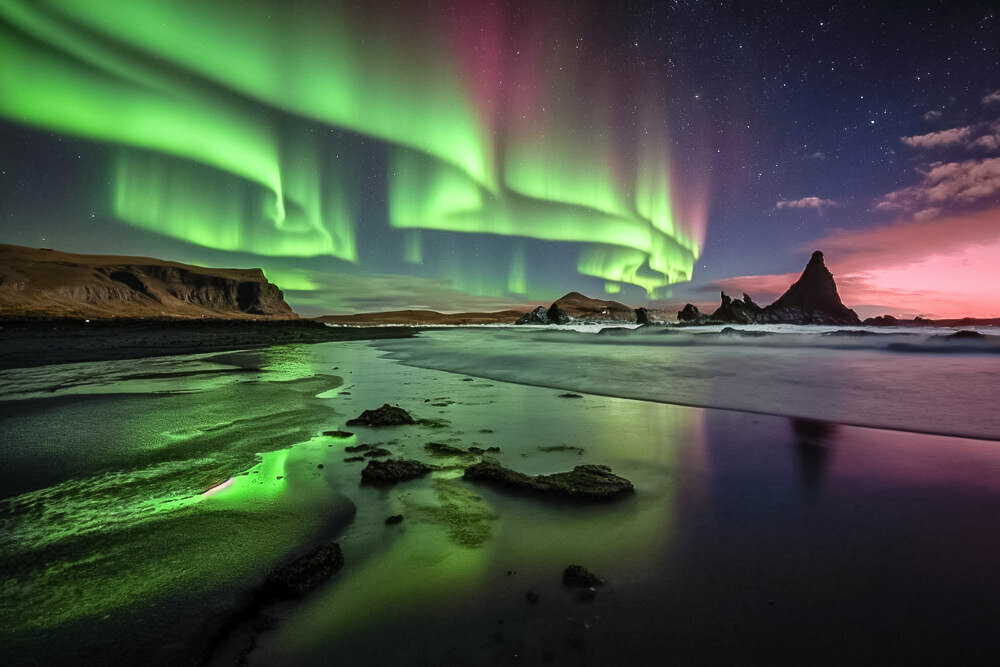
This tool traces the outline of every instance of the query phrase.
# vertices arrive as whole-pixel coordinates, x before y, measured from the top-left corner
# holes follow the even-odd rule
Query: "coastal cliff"
[[[207,268],[150,258],[107,255],[86,255],[0,244],[0,318],[62,318],[77,319],[126,318],[179,319],[207,318],[218,319],[298,319],[284,299],[282,291],[265,277],[261,269],[229,269]]]

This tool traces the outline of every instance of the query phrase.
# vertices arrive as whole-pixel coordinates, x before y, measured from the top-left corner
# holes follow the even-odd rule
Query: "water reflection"
[[[794,437],[794,448],[803,490],[807,500],[818,501],[831,462],[833,446],[839,425],[830,422],[800,418],[790,418]]]

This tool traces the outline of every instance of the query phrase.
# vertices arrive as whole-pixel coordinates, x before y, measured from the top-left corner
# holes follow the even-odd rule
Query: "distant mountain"
[[[733,300],[722,291],[720,307],[710,316],[700,313],[694,305],[688,304],[678,314],[678,321],[690,324],[704,324],[719,323],[734,324],[767,323],[860,325],[861,321],[853,310],[845,306],[840,299],[834,278],[825,265],[822,251],[815,251],[800,277],[786,292],[773,303],[762,309],[745,293],[742,300]]]
[[[261,269],[228,269],[208,268],[151,258],[108,255],[86,255],[0,244],[0,318],[52,318],[85,319],[121,318],[186,319],[200,318],[223,319],[299,319],[286,302],[280,289],[266,279]]]
[[[478,312],[444,313],[426,310],[403,310],[349,315],[328,315],[315,318],[316,320],[332,324],[353,325],[366,325],[399,324],[403,325],[430,324],[465,325],[470,324],[509,324],[515,322],[525,314],[520,311],[508,310],[496,312]]]

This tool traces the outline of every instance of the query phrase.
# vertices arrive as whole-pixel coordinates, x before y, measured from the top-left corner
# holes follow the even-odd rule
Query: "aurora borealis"
[[[344,3],[210,2],[109,2],[9,2],[0,7],[0,113],[7,121],[87,141],[85,150],[99,152],[106,163],[106,206],[94,215],[206,249],[253,255],[273,275],[295,270],[299,258],[332,257],[334,270],[370,270],[357,248],[380,215],[393,231],[395,256],[380,264],[405,274],[407,265],[424,264],[424,275],[451,279],[467,292],[524,299],[544,285],[523,247],[533,239],[571,246],[579,273],[601,279],[614,292],[626,283],[644,288],[650,297],[668,285],[690,279],[705,235],[704,187],[677,191],[668,153],[668,114],[660,95],[648,92],[640,72],[621,81],[598,62],[603,50],[554,34],[561,28],[556,7],[536,11],[518,26],[506,6],[386,3],[363,9]],[[509,237],[509,244],[487,242],[498,269],[484,275],[447,257],[462,250],[466,235]],[[562,46],[512,53],[490,44],[544,34]],[[457,244],[445,252],[426,251],[426,230],[439,233],[433,241]],[[638,93],[652,102],[636,123],[630,103]],[[315,284],[306,278],[288,287],[294,290]]]
[[[1000,94],[997,18],[988,1],[943,5],[928,0],[890,8],[835,1],[811,8],[769,3],[531,3],[518,0],[353,3],[312,1],[8,0],[0,5],[0,241],[72,251],[147,255],[216,266],[262,266],[302,314],[414,307],[488,309],[548,300],[572,289],[633,303],[714,300],[719,288],[756,290],[799,268],[814,245],[846,235],[885,241],[888,246],[828,255],[833,272],[850,275],[844,298],[867,315],[895,305],[912,314],[988,316],[994,312],[959,312],[959,290],[939,290],[932,275],[960,270],[975,247],[910,243],[912,238],[948,237],[953,220],[990,218],[980,244],[998,242]],[[864,265],[862,257],[879,257],[880,266]],[[990,272],[986,263],[965,281]]]

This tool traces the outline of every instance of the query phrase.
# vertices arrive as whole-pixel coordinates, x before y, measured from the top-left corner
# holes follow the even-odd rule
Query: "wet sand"
[[[85,361],[96,361],[190,354],[263,347],[295,343],[308,344],[333,341],[401,337],[412,336],[418,330],[411,326],[355,328],[339,327],[333,328],[311,320],[266,321],[240,320],[114,320],[0,320],[0,369],[16,368]]]
[[[73,553],[74,541],[56,540],[54,552],[25,548],[4,557],[42,557],[74,578],[21,575],[6,585],[12,595],[34,580],[35,589],[13,608],[20,620],[75,600],[97,601],[85,623],[56,623],[39,635],[25,631],[14,637],[13,664],[31,664],[71,653],[78,663],[184,664],[202,659],[212,642],[189,630],[239,604],[240,593],[275,564],[323,539],[337,538],[345,554],[345,569],[306,599],[267,608],[278,627],[259,633],[248,664],[750,664],[939,663],[988,664],[1000,646],[991,624],[999,610],[1000,452],[992,442],[840,426],[829,423],[646,402],[521,385],[401,365],[365,342],[295,345],[243,352],[5,371],[2,378],[25,399],[4,396],[4,460],[9,476],[47,459],[54,465],[75,451],[80,461],[69,480],[38,479],[38,488],[80,481],[83,489],[66,501],[67,516],[31,515],[41,534],[75,520],[81,502],[106,503],[111,516],[122,511],[123,495],[112,492],[103,500],[85,489],[119,469],[145,479],[168,459],[190,468],[205,449],[266,452],[241,483],[171,513],[171,523],[139,522],[125,532],[96,532],[92,547],[111,555],[103,569],[78,564],[93,556]],[[636,494],[618,502],[583,506],[515,495],[461,480],[461,468],[476,458],[433,457],[424,446],[433,441],[464,448],[497,446],[502,464],[528,474],[553,473],[584,463],[606,464],[635,483]],[[346,447],[367,444],[440,466],[432,475],[388,488],[360,487],[361,462],[346,463]],[[181,568],[153,592],[128,582],[102,608],[94,590],[120,566],[153,572],[208,559],[208,577],[187,580]],[[379,428],[343,426],[348,418],[387,402],[440,424]],[[561,571],[577,562],[608,581],[589,601],[562,586]],[[214,664],[230,664],[247,646],[248,633],[235,632],[214,651]],[[251,561],[211,555],[260,543],[270,545]],[[94,411],[110,425],[92,435],[76,421]],[[355,433],[347,439],[320,435],[339,427]],[[117,436],[121,451],[95,462]],[[165,477],[155,493],[168,493],[173,483]],[[30,412],[17,410],[19,400],[35,401]],[[403,523],[387,526],[384,519],[398,513]],[[166,527],[169,539],[148,542]],[[20,526],[8,513],[5,526]]]

